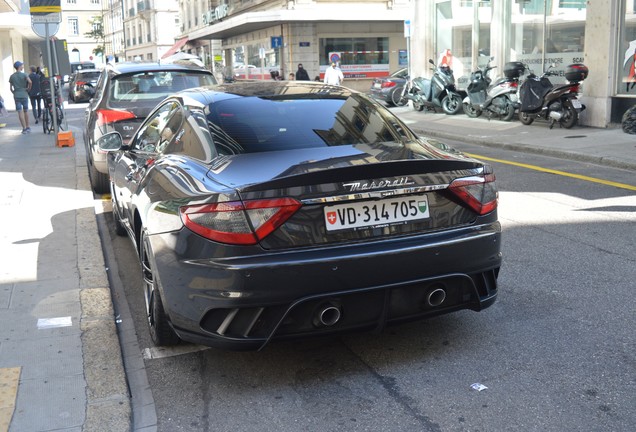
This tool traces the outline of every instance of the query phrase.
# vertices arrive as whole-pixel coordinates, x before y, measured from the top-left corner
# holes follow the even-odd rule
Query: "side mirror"
[[[123,141],[121,136],[119,132],[111,132],[100,137],[96,142],[96,144],[100,150],[108,152],[116,151],[120,150],[123,146]]]
[[[435,66],[435,62],[431,59],[429,59],[429,63]]]

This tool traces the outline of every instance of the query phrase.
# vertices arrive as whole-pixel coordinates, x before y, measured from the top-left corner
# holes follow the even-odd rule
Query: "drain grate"
[[[563,138],[585,138],[588,136],[584,135],[575,135],[571,136],[566,136]]]

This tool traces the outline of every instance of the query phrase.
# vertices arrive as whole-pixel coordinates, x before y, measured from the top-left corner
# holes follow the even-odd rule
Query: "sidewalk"
[[[10,116],[0,120],[8,125],[0,130],[0,322],[0,432],[45,431],[129,431],[132,427],[131,401],[124,370],[111,297],[96,220],[95,202],[89,186],[81,131],[74,129],[75,147],[56,148],[54,135],[44,135],[40,125],[32,125],[32,134],[22,135],[15,111]],[[408,107],[392,109],[413,129],[425,135],[584,161],[636,171],[636,136],[623,133],[621,129],[599,129],[582,127],[550,130],[545,122],[525,126],[516,121],[510,122],[417,112]]]
[[[625,134],[620,127],[604,129],[579,126],[569,129],[563,129],[556,125],[553,129],[549,129],[548,122],[537,121],[526,127],[515,118],[511,123],[493,119],[489,121],[486,117],[471,119],[461,113],[455,116],[425,112],[416,112],[409,106],[390,109],[396,114],[410,127],[419,134],[431,137],[455,140],[518,151],[540,154],[636,171],[636,135]]]
[[[31,124],[32,133],[22,136],[16,113],[0,119],[7,126],[0,129],[0,313],[0,431],[130,431],[130,400],[125,377],[100,239],[97,230],[95,206],[88,182],[84,150],[80,131],[74,130],[75,147],[56,147],[54,134],[45,135],[40,124]]]

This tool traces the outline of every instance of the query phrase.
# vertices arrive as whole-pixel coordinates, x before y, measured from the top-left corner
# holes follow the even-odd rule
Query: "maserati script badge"
[[[344,183],[343,186],[348,189],[352,192],[361,191],[373,190],[383,188],[396,187],[407,186],[415,184],[409,177],[401,177],[401,178],[392,180],[390,179],[383,179],[385,180],[366,182],[360,181],[348,183]]]

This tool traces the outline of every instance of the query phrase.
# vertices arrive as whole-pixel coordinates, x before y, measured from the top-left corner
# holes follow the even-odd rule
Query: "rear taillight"
[[[570,92],[577,94],[580,92],[580,85],[579,83],[575,83],[570,85]]]
[[[497,208],[498,198],[498,193],[495,182],[495,175],[489,171],[487,174],[456,179],[450,184],[449,189],[452,192],[471,208],[480,215],[488,214]]]
[[[86,84],[86,82],[84,81],[78,81],[74,84],[77,86],[81,86]]]
[[[301,207],[301,203],[291,198],[282,198],[241,202],[237,201],[180,207],[181,219],[186,227],[196,233],[208,239],[223,243],[242,245],[252,245],[263,239],[280,226]]]
[[[123,110],[109,110],[101,109],[97,111],[97,122],[98,126],[117,122],[123,120],[133,119],[136,118],[135,114],[131,112]]]
[[[382,83],[381,87],[384,88],[390,88],[396,86],[396,83],[392,81],[386,81]]]

